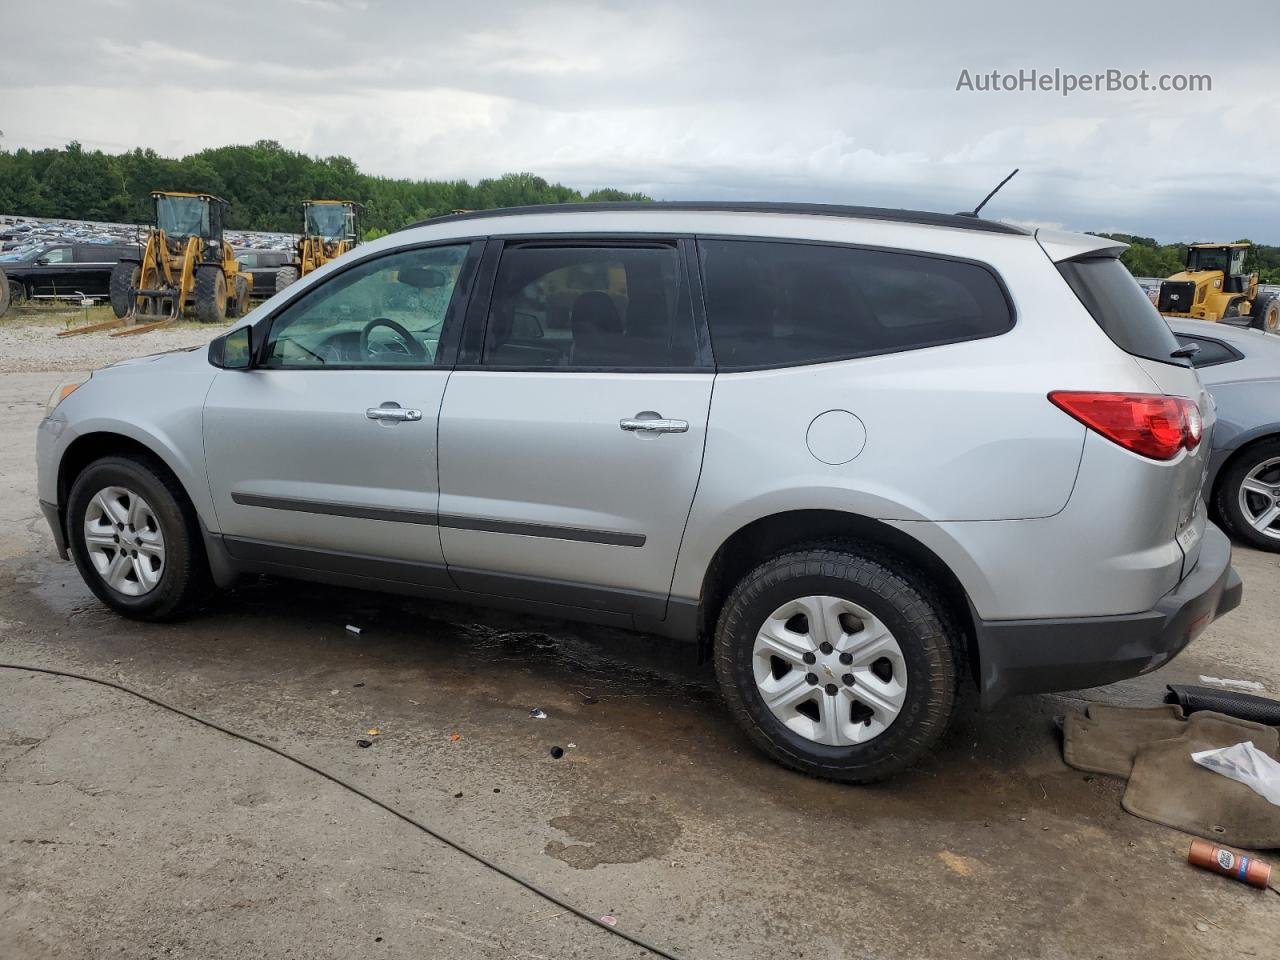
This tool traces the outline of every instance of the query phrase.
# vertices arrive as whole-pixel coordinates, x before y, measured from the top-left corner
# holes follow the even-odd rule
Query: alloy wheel
[[[1239,506],[1245,520],[1261,535],[1280,540],[1280,458],[1271,458],[1256,464],[1246,475],[1238,491]]]

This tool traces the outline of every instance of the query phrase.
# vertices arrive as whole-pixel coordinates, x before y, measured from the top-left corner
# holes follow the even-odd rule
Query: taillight
[[[1192,401],[1184,398],[1143,394],[1072,391],[1055,391],[1048,394],[1048,399],[1062,410],[1109,440],[1131,451],[1155,460],[1171,460],[1183,449],[1194,450],[1202,439],[1203,422],[1199,407]]]

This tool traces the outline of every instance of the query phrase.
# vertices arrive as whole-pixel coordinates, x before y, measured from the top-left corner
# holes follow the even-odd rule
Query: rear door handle
[[[689,425],[686,420],[657,418],[644,419],[640,418],[625,418],[619,421],[620,428],[625,431],[652,433],[683,433],[688,431]]]
[[[402,408],[395,404],[384,405],[378,407],[368,408],[365,413],[367,418],[373,420],[398,422],[411,421],[420,421],[422,417],[422,411],[416,409],[408,408]]]

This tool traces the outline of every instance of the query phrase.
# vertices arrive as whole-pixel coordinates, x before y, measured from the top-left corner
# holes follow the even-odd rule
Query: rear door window
[[[1117,346],[1133,356],[1174,365],[1186,366],[1190,361],[1170,355],[1180,347],[1167,323],[1129,272],[1116,257],[1103,256],[1077,259],[1058,263],[1059,272],[1098,325]]]
[[[694,368],[697,364],[696,340],[690,293],[679,248],[674,242],[626,245],[512,244],[504,249],[492,295],[482,365],[507,369],[622,370],[644,371]]]
[[[998,335],[1011,329],[1014,317],[1001,285],[992,272],[978,263],[906,253],[814,244],[716,239],[699,241],[705,296],[713,348],[719,369],[731,370],[806,364],[915,349]]]

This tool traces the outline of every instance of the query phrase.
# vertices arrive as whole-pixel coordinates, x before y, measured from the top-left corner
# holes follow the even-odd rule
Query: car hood
[[[169,364],[183,363],[189,360],[191,354],[208,349],[205,345],[182,347],[134,358],[127,358],[105,366],[101,370],[108,370],[154,363]]]

